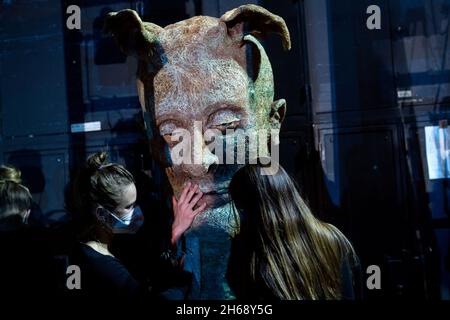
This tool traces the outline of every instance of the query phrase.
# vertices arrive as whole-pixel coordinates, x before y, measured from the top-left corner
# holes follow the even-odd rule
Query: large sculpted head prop
[[[283,19],[256,5],[245,5],[227,12],[220,18],[197,16],[162,28],[154,24],[142,21],[134,10],[125,10],[108,15],[105,27],[116,39],[122,51],[129,55],[135,55],[139,62],[137,83],[140,102],[147,120],[146,124],[152,143],[152,154],[165,166],[173,166],[173,174],[168,177],[176,195],[188,181],[199,184],[209,208],[198,224],[205,220],[228,228],[223,209],[228,200],[227,189],[233,173],[243,164],[236,161],[239,150],[245,150],[246,161],[253,155],[266,156],[270,151],[269,143],[278,144],[277,134],[270,138],[271,133],[278,133],[287,106],[283,99],[274,101],[274,87],[272,69],[268,58],[259,40],[270,33],[281,35],[282,46],[287,50],[291,47],[289,32]],[[181,142],[173,140],[174,132],[180,129],[191,134],[196,147],[189,156],[200,160],[178,162],[173,159],[173,152]],[[211,148],[211,140],[223,144],[231,142],[235,152],[234,161],[225,161],[230,150],[225,148],[223,155]],[[261,137],[264,143],[250,144],[248,139],[238,138],[251,132],[265,132]],[[204,133],[208,130],[218,133],[213,139]]]

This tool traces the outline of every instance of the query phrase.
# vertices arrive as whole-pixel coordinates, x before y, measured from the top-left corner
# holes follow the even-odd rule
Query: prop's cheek
[[[174,193],[177,197],[180,195],[186,182],[187,182],[188,178],[179,165],[177,165],[173,167],[174,173],[174,175],[168,177]]]
[[[138,78],[136,81],[136,83],[138,94],[140,105],[143,112],[147,111],[146,110],[145,103],[145,90],[144,83]]]

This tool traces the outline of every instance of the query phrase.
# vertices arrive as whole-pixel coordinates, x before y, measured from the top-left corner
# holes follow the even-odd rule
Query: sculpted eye
[[[170,122],[166,121],[159,125],[159,131],[161,136],[171,135],[177,128],[178,127],[175,122]]]
[[[241,126],[242,115],[238,112],[231,110],[219,110],[219,111],[211,115],[208,120],[208,128],[220,130],[225,134],[227,129],[235,129]]]
[[[240,124],[240,120],[236,120],[234,121],[223,123],[216,125],[212,126],[212,128],[217,129],[221,131],[225,131],[228,129],[234,129],[238,128]]]
[[[179,127],[176,123],[168,121],[166,121],[159,125],[159,130],[160,134],[168,145],[171,148],[181,141],[172,141],[172,135]]]

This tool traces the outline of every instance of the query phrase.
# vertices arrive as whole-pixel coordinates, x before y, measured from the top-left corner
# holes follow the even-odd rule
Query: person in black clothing
[[[78,296],[98,299],[119,298],[121,302],[144,298],[157,298],[159,293],[152,292],[146,283],[138,282],[115,256],[111,252],[110,248],[114,234],[136,232],[143,223],[143,216],[140,210],[136,205],[136,189],[133,177],[122,165],[106,162],[107,154],[102,152],[89,157],[86,164],[75,179],[71,207],[69,207],[72,217],[78,243],[72,256],[71,263],[79,266],[81,275],[81,290],[75,290]],[[187,185],[179,199],[173,199],[174,217],[171,242],[174,247],[185,230],[189,228],[195,216],[204,210],[204,205],[194,209],[202,194],[196,185]]]
[[[52,259],[50,240],[44,231],[39,228],[33,228],[28,223],[32,201],[32,197],[27,187],[20,183],[20,171],[12,167],[0,166],[0,173],[0,288],[1,296],[12,300],[16,298],[24,299],[37,297],[48,298],[56,292],[57,282],[55,265]]]
[[[24,220],[25,224],[30,225],[28,226],[36,227],[42,230],[49,227],[48,221],[38,204],[32,200],[29,210]],[[20,185],[23,185],[22,178],[22,172],[18,168],[8,165],[0,165],[0,180],[6,181],[10,181],[15,182]]]
[[[334,226],[316,219],[297,190],[296,185],[281,166],[259,159],[257,164],[249,164],[237,171],[230,184],[230,195],[240,215],[240,234],[233,240],[228,275],[230,285],[238,299],[267,300],[277,299],[290,300],[311,300],[354,299],[359,297],[360,280],[358,268],[359,262],[350,241]],[[271,163],[265,166],[261,163]]]

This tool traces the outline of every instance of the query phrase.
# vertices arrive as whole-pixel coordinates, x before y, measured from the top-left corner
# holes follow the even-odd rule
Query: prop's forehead
[[[166,27],[160,35],[160,42],[162,49],[160,54],[164,55],[165,64],[187,64],[191,65],[197,63],[202,64],[214,59],[235,60],[242,65],[245,63],[245,51],[242,45],[236,45],[227,35],[227,29],[225,23],[216,18],[204,16],[197,16]]]
[[[245,61],[244,48],[232,45],[227,37],[226,25],[218,19],[205,16],[198,16],[167,26],[161,34],[160,41],[166,62],[153,79],[155,99],[156,117],[167,112],[177,111],[191,113],[201,113],[207,108],[213,105],[222,104],[238,105],[244,107],[248,100],[247,88],[249,79],[242,65]]]
[[[156,116],[175,110],[183,112],[197,112],[201,113],[207,108],[214,105],[225,104],[243,107],[248,103],[248,77],[245,71],[234,60],[212,59],[202,59],[194,63],[190,64],[181,63],[165,65],[154,78]]]
[[[207,39],[212,39],[223,40],[226,33],[226,25],[217,18],[205,16],[196,16],[189,19],[185,20],[166,26],[161,34],[161,41],[163,45],[171,47],[178,46],[195,45],[197,44],[210,45],[204,41]]]

